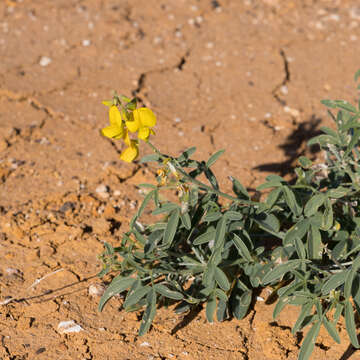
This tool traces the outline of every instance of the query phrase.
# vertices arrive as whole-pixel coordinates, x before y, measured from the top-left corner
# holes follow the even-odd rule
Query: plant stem
[[[207,191],[211,193],[214,193],[218,195],[238,203],[249,204],[253,203],[250,201],[242,200],[234,197],[226,193],[224,193],[211,187],[192,177],[187,174],[181,167],[176,160],[170,157],[168,157],[160,153],[160,151],[149,141],[145,142],[150,146],[155,153],[159,155],[160,158],[164,160],[170,158],[175,162],[175,166],[177,171],[186,178],[190,181],[198,186],[202,189]]]

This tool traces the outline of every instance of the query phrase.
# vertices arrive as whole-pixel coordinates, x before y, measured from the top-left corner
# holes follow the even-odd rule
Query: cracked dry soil
[[[101,100],[111,97],[112,90],[137,97],[158,115],[156,144],[165,152],[176,154],[190,146],[197,145],[199,159],[206,158],[216,150],[223,148],[227,151],[214,167],[224,191],[230,191],[229,175],[237,176],[252,192],[270,172],[288,176],[298,156],[304,154],[320,160],[321,154],[309,152],[304,143],[324,124],[331,125],[319,101],[324,98],[355,100],[353,75],[359,66],[360,8],[358,0],[304,0],[300,1],[262,0],[134,0],[59,0],[55,1],[3,0],[0,5],[0,302],[0,359],[247,359],[296,359],[304,334],[292,335],[290,330],[298,315],[294,308],[286,308],[278,319],[272,320],[273,305],[258,301],[245,319],[207,324],[202,310],[192,316],[176,316],[171,309],[160,309],[150,332],[142,338],[137,337],[138,315],[121,312],[122,298],[111,299],[101,315],[97,310],[98,296],[89,294],[89,286],[101,282],[95,276],[101,267],[96,255],[102,252],[104,242],[118,243],[142,197],[135,184],[154,181],[154,168],[119,162],[120,147],[99,136],[99,129],[107,123],[106,109],[101,105]],[[312,359],[355,359],[360,357],[350,346],[343,325],[340,325],[342,344],[337,346],[323,330],[317,341]],[[82,329],[79,333],[61,334],[58,330],[58,322],[74,320]],[[259,296],[268,297],[265,289]]]

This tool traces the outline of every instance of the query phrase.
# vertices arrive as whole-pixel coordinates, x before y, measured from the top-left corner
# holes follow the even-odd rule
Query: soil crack
[[[285,88],[290,81],[291,77],[289,62],[288,58],[284,50],[282,49],[281,48],[279,53],[282,59],[283,63],[284,78],[283,79],[281,83],[280,83],[273,89],[272,94],[276,101],[280,103],[283,107],[284,106],[286,105],[286,101],[279,96],[278,91]]]

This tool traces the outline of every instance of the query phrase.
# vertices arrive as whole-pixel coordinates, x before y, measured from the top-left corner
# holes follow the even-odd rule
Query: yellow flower
[[[123,139],[126,135],[124,124],[122,120],[120,112],[117,107],[114,105],[110,107],[109,112],[109,118],[110,126],[108,126],[102,129],[101,132],[102,135],[109,138],[119,139]]]
[[[129,135],[127,131],[124,137],[124,141],[128,146],[120,155],[120,159],[126,162],[131,162],[137,158],[139,154],[139,150],[137,141],[129,139]]]
[[[126,121],[126,126],[130,132],[134,132],[138,131],[138,138],[142,140],[147,141],[150,135],[151,134],[155,134],[151,128],[156,125],[156,117],[150,109],[142,107],[144,108],[135,109],[131,115],[130,120]]]

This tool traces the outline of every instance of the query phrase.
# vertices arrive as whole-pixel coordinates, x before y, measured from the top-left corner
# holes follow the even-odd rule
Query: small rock
[[[88,291],[89,295],[93,297],[99,297],[103,295],[105,291],[105,286],[102,284],[100,283],[90,284]]]
[[[115,190],[113,193],[114,196],[117,197],[121,195],[121,191],[119,190]]]
[[[42,66],[45,67],[49,65],[52,61],[52,59],[46,56],[42,56],[40,59],[39,63],[41,67]]]
[[[290,114],[291,115],[295,117],[299,117],[300,113],[297,109],[294,109],[287,106],[285,106],[284,109],[285,112]]]
[[[90,46],[91,45],[91,41],[88,39],[86,39],[82,41],[82,45],[85,47]]]
[[[148,342],[144,342],[140,344],[140,347],[147,347],[151,346]]]
[[[77,332],[75,333],[79,332],[84,329],[80,326],[81,325],[76,324],[74,320],[69,320],[71,321],[61,321],[58,325],[57,329],[60,334],[72,333]]]
[[[101,184],[95,189],[96,193],[98,193],[100,197],[104,198],[104,199],[109,197],[109,189],[105,184]]]

